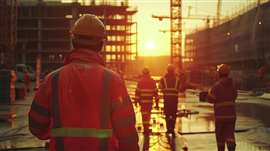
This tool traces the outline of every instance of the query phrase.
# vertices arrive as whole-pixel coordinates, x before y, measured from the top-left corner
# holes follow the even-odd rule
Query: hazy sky
[[[138,24],[139,30],[138,28],[139,38],[139,55],[170,55],[170,34],[168,31],[167,33],[159,32],[160,29],[165,30],[169,30],[170,26],[169,20],[160,21],[156,19],[151,18],[151,14],[159,15],[163,15],[168,16],[170,12],[169,10],[170,6],[170,0],[130,0],[131,5],[137,6],[138,10],[136,17]],[[187,16],[189,11],[190,16],[216,16],[217,2],[219,0],[182,0],[182,12],[183,16]],[[222,0],[221,15],[224,16],[228,16],[247,5],[253,2],[255,2],[258,0]],[[206,25],[205,20],[183,20],[183,25],[184,31],[190,30],[201,27]]]
[[[170,34],[168,31],[167,33],[159,32],[159,30],[169,30],[170,26],[169,20],[167,19],[160,21],[151,17],[152,14],[159,15],[169,16],[170,0],[129,0],[130,5],[133,7],[137,7],[138,12],[134,18],[138,24],[138,45],[139,55],[170,55]],[[217,0],[182,0],[182,12],[183,16],[187,16],[188,12],[192,16],[216,16]],[[258,0],[222,0],[221,15],[224,16],[228,16],[247,5],[255,2]],[[196,28],[200,28],[205,25],[205,20],[183,20],[183,30],[186,31],[191,30]],[[113,1],[111,0],[102,0],[105,1]],[[69,0],[63,0],[66,1],[71,1]],[[114,0],[117,1],[122,1],[120,0]]]

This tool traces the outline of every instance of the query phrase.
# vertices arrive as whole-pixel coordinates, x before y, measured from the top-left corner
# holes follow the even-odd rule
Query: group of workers
[[[105,67],[103,59],[100,54],[105,44],[106,38],[105,26],[97,16],[89,14],[85,14],[78,19],[71,30],[71,36],[73,48],[74,48],[66,58],[64,66],[47,75],[36,92],[29,113],[29,128],[32,134],[43,140],[49,140],[49,151],[135,151],[139,151],[137,131],[135,125],[135,115],[132,103],[123,80],[119,75]],[[220,74],[221,79],[211,90],[205,97],[214,104],[216,119],[216,130],[218,146],[218,151],[224,151],[224,146],[226,142],[230,151],[234,151],[235,145],[234,138],[235,110],[234,103],[237,94],[234,86],[232,80],[228,78],[229,69],[226,74]],[[166,116],[167,127],[168,133],[173,133],[177,110],[178,92],[187,89],[178,77],[174,70],[173,66],[169,66],[166,74],[160,81],[159,85],[164,97],[164,112]],[[150,114],[148,114],[152,107],[152,103],[153,97],[158,104],[159,97],[156,84],[149,74],[149,70],[145,69],[143,72],[144,76],[139,80],[136,92],[137,99],[141,105],[144,121],[143,125],[146,133],[150,132],[149,126]],[[226,66],[222,65],[221,70]]]
[[[164,110],[165,118],[166,122],[167,134],[172,134],[174,137],[174,129],[176,120],[177,112],[177,108],[179,93],[180,92],[184,93],[187,88],[196,88],[195,86],[186,82],[185,76],[176,74],[175,67],[170,63],[167,68],[167,72],[159,81],[159,88],[163,94],[164,104]],[[145,136],[152,132],[149,128],[150,124],[152,105],[153,107],[153,100],[155,100],[155,106],[158,110],[159,106],[159,100],[160,98],[158,94],[158,89],[156,81],[151,77],[150,72],[148,68],[144,68],[142,71],[142,75],[140,80],[138,81],[135,93],[135,102],[140,104],[141,109],[144,132]]]

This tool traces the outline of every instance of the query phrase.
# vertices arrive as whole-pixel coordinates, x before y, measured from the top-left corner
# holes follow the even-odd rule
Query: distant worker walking
[[[123,81],[118,75],[105,67],[102,58],[99,54],[103,47],[106,38],[105,27],[101,21],[95,15],[86,14],[79,18],[71,30],[72,38],[72,43],[74,48],[70,54],[66,59],[65,65],[61,68],[47,75],[45,79],[37,91],[29,113],[29,128],[33,135],[43,140],[50,139],[49,150],[52,151],[134,151],[138,151],[138,138],[135,126],[135,116],[132,104]]]
[[[166,75],[161,78],[159,86],[163,94],[164,102],[164,110],[165,118],[166,122],[167,134],[171,134],[174,135],[174,130],[175,126],[177,109],[178,99],[178,94],[180,91],[181,90],[180,83],[179,79],[176,73],[175,74],[175,69],[173,65],[169,64],[167,68],[167,72]]]
[[[155,80],[152,79],[148,68],[144,68],[142,72],[142,76],[140,80],[138,81],[136,91],[135,93],[136,101],[140,104],[141,108],[144,131],[144,134],[147,135],[152,131],[149,128],[150,126],[151,112],[153,104],[153,99],[155,98],[157,104],[158,98],[159,100],[158,93],[158,92]]]
[[[214,104],[215,123],[215,127],[216,139],[217,143],[218,151],[224,151],[225,149],[225,144],[227,144],[227,147],[229,151],[235,151],[236,146],[234,133],[235,129],[236,116],[235,101],[237,97],[237,89],[236,85],[230,77],[229,79],[230,70],[230,66],[229,66],[225,64],[220,64],[222,65],[219,65],[217,70],[220,78],[209,91],[207,95],[201,95],[202,99],[199,100],[206,100],[209,102]]]
[[[167,134],[172,134],[174,137],[174,131],[177,114],[179,92],[184,93],[186,89],[190,88],[194,88],[196,87],[186,81],[186,78],[183,72],[181,72],[178,76],[175,72],[175,67],[171,64],[169,64],[167,68],[167,72],[160,80],[159,86],[163,94],[164,102],[164,110],[165,118],[166,122]]]

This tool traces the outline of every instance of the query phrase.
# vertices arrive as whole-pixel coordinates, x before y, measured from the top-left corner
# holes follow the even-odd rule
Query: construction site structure
[[[0,3],[0,50],[0,65],[3,66],[7,66],[12,67],[14,64],[14,49],[16,44],[17,30],[16,31],[17,23],[17,0],[1,0]]]
[[[173,64],[177,65],[180,70],[182,67],[182,25],[182,18],[183,20],[182,13],[182,0],[170,0],[170,16],[162,16],[152,15],[152,18],[156,18],[160,21],[162,21],[164,19],[169,19],[170,21],[170,30],[160,30],[160,32],[170,32],[170,62]]]
[[[24,63],[35,67],[37,61],[41,61],[42,71],[49,70],[62,66],[65,56],[69,53],[72,48],[70,35],[69,31],[77,18],[83,14],[87,14],[88,13],[97,15],[102,20],[106,27],[107,33],[107,39],[105,49],[102,53],[107,65],[112,68],[123,71],[127,62],[135,60],[137,56],[137,24],[132,19],[137,10],[128,6],[126,1],[119,3],[107,3],[106,1],[97,3],[94,1],[88,5],[83,5],[77,2],[69,3],[54,2],[42,1],[21,1],[18,8],[18,43],[16,48],[17,54],[16,62],[20,63]]]
[[[269,58],[270,60],[269,50],[270,46],[269,35],[269,26],[270,22],[269,18],[270,10],[269,12],[270,5],[270,1],[266,1],[263,3],[255,4],[253,8],[249,6],[250,9],[244,9],[248,10],[231,19],[217,25],[211,28],[204,29],[187,35],[186,40],[186,54],[189,58],[193,58],[185,64],[188,64],[194,68],[203,66],[208,67],[214,67],[218,64],[225,63],[230,64],[234,69],[243,71],[244,70],[253,72],[261,66],[266,64],[270,64]]]
[[[171,63],[177,64],[180,69],[182,68],[182,0],[170,0],[170,17],[171,43]]]

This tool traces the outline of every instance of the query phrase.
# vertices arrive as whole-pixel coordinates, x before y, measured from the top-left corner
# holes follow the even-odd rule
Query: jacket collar
[[[73,62],[77,62],[92,63],[99,64],[104,66],[105,64],[105,63],[102,57],[99,53],[98,53],[90,50],[79,48],[81,49],[73,49],[70,54],[69,53],[65,59],[65,64],[68,64]]]

